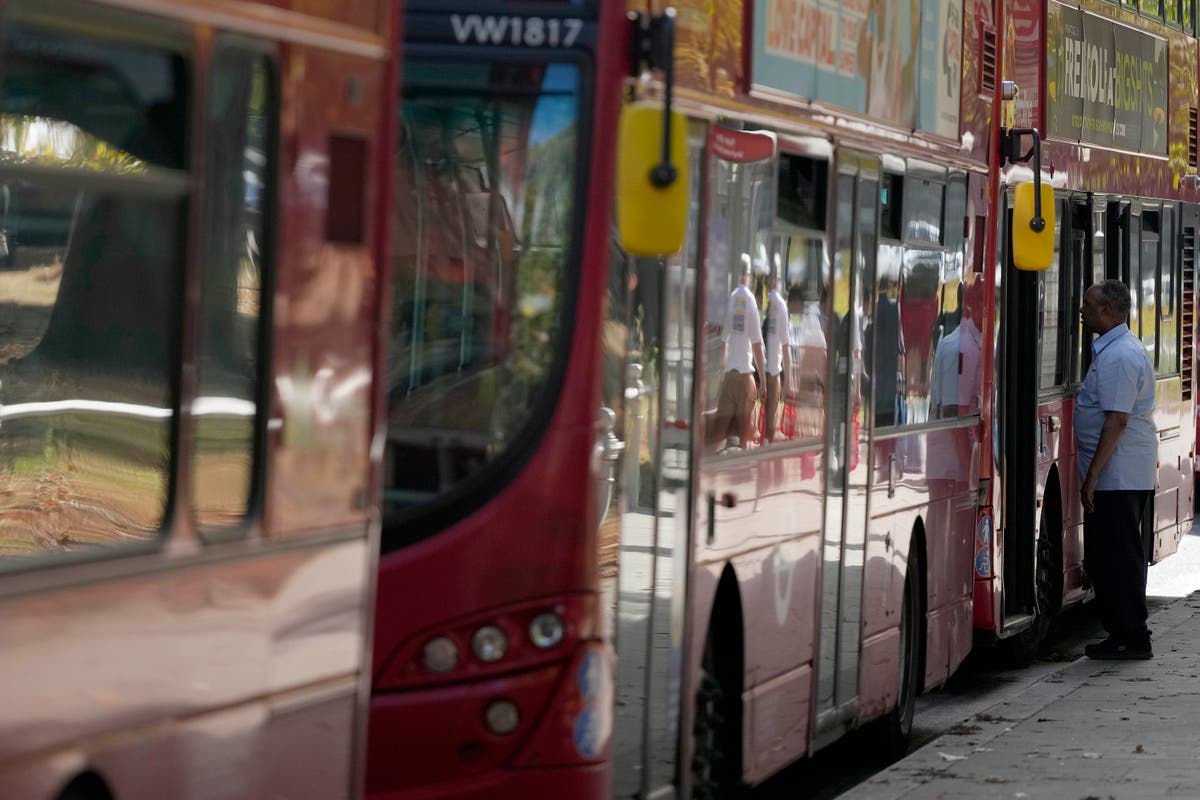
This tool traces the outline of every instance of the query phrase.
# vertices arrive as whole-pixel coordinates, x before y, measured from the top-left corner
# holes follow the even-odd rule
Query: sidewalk
[[[948,732],[847,793],[838,800],[1139,800],[1146,798],[1200,798],[1200,592],[1173,603],[1150,617],[1155,657],[1148,661],[1098,661],[1082,658],[1024,690],[1015,697],[959,723]]]

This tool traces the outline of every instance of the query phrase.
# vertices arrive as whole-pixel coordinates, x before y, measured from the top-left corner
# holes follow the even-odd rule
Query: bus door
[[[826,491],[824,509],[824,535],[815,680],[813,750],[839,735],[857,714],[861,648],[864,559],[867,521],[869,430],[865,409],[871,408],[870,397],[864,397],[865,377],[871,374],[870,356],[863,344],[869,323],[877,246],[877,204],[880,193],[879,162],[875,157],[843,150],[838,155],[835,201],[832,284],[830,288],[829,349],[829,395],[825,445]]]
[[[614,741],[613,797],[655,797],[669,791],[675,779],[682,696],[691,697],[682,675],[687,578],[691,568],[690,507],[697,273],[696,232],[702,181],[704,129],[698,124],[690,138],[691,224],[682,251],[666,258],[631,258],[617,251],[612,268],[620,286],[610,282],[612,294],[624,298],[620,329],[625,337],[624,397],[617,427],[624,441],[622,471],[609,520],[619,520],[616,579],[604,581],[615,616],[614,644],[618,655]]]
[[[1039,325],[1030,323],[1039,319],[1041,276],[1037,273],[1018,270],[1014,267],[1011,244],[1013,194],[1011,189],[1005,193],[1004,235],[1001,239],[1003,250],[1001,291],[999,368],[1001,377],[997,379],[997,439],[1003,502],[1000,522],[1004,602],[1003,634],[1012,634],[1031,629],[1036,621],[1034,602],[1034,533],[1037,529],[1036,504],[1039,431],[1038,411],[1040,336]]]

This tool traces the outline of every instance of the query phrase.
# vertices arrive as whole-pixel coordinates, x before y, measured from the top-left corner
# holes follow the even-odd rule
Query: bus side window
[[[879,226],[880,230],[876,269],[876,286],[867,345],[873,349],[873,371],[872,380],[874,412],[874,426],[878,428],[904,423],[905,343],[901,327],[900,293],[901,275],[904,265],[904,249],[899,240],[901,236],[901,213],[904,184],[903,176],[885,173],[880,184]]]
[[[255,478],[255,458],[261,378],[260,344],[263,337],[263,301],[264,267],[269,264],[267,222],[271,205],[273,119],[276,103],[275,74],[268,56],[247,48],[219,43],[214,53],[209,103],[206,191],[197,360],[197,397],[191,408],[195,417],[191,502],[197,527],[203,532],[240,525],[251,508]]]
[[[1154,288],[1158,250],[1157,212],[1142,213],[1130,212],[1130,259],[1128,285],[1131,291],[1132,301],[1129,326],[1132,332],[1140,337],[1152,361],[1156,359],[1155,334],[1156,322]],[[1146,229],[1147,216],[1149,217],[1150,229]]]
[[[1062,279],[1070,285],[1064,290],[1065,297],[1064,314],[1065,324],[1070,326],[1070,337],[1064,348],[1068,356],[1067,369],[1067,384],[1074,386],[1080,384],[1084,375],[1084,352],[1090,348],[1089,337],[1084,333],[1079,311],[1084,292],[1093,283],[1087,249],[1089,217],[1089,209],[1087,201],[1077,198],[1070,202],[1069,227],[1064,232],[1064,252],[1068,267]]]
[[[982,336],[980,321],[982,317],[982,279],[972,270],[967,270],[965,249],[966,185],[962,178],[954,177],[946,187],[946,202],[943,234],[945,245],[943,281],[940,291],[940,309],[932,332],[933,358],[929,397],[931,418],[946,418],[978,413],[982,378],[980,357]]]
[[[57,27],[59,21],[29,24],[13,20],[4,32],[0,93],[0,145],[6,165],[8,200],[7,265],[0,273],[0,327],[6,331],[0,351],[0,398],[6,415],[0,434],[0,464],[6,472],[0,506],[0,556],[61,554],[144,544],[154,539],[167,520],[178,366],[188,182],[185,166],[189,99],[185,59],[179,51],[155,45],[149,33],[131,41],[80,35],[83,26]]]
[[[1054,257],[1049,268],[1038,274],[1039,284],[1039,317],[1041,336],[1040,348],[1039,389],[1045,391],[1061,386],[1065,378],[1065,354],[1061,345],[1063,296],[1065,283],[1062,279],[1064,254],[1070,251],[1064,248],[1062,221],[1065,215],[1063,201],[1055,200],[1058,205],[1054,223]]]
[[[706,297],[705,324],[704,439],[709,453],[745,449],[762,442],[763,432],[757,412],[757,357],[763,353],[763,313],[754,289],[764,289],[765,280],[756,284],[756,277],[769,275],[774,263],[768,231],[774,219],[777,159],[774,140],[763,133],[713,128],[709,135],[709,202],[706,212]],[[745,149],[722,149],[720,144],[731,141],[741,142]]]
[[[933,359],[933,332],[938,315],[944,275],[943,233],[942,228],[945,190],[942,183],[909,175],[904,182],[902,217],[904,221],[903,263],[899,296],[899,325],[903,342],[903,404],[898,424],[919,424],[937,416],[937,412],[929,407]]]
[[[1174,207],[1164,206],[1162,210],[1157,293],[1158,332],[1156,373],[1161,376],[1173,375],[1179,372],[1179,333],[1178,320],[1175,311],[1178,302],[1177,295],[1179,290],[1176,272],[1178,265],[1176,256],[1174,222]]]

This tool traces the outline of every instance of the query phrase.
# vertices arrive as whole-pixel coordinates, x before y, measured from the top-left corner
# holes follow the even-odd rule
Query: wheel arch
[[[89,769],[73,777],[57,796],[57,800],[114,800],[114,796],[106,782],[96,771]]]
[[[719,647],[714,647],[713,652],[716,676],[723,685],[740,694],[744,687],[745,661],[745,636],[741,594],[736,573],[732,564],[726,564],[719,579],[705,632],[704,646],[706,652],[712,642],[720,642]]]
[[[927,616],[929,611],[927,567],[928,561],[928,553],[926,535],[923,519],[917,516],[911,531],[905,565],[905,578],[913,569],[919,584],[920,609],[917,618],[920,629],[917,641],[920,642],[920,652],[918,656],[919,666],[917,674],[919,678],[918,693],[925,691],[925,671],[929,629]]]
[[[1061,477],[1058,464],[1050,466],[1042,494],[1042,511],[1047,522],[1051,527],[1049,541],[1058,574],[1055,581],[1057,597],[1053,598],[1052,606],[1047,610],[1051,615],[1055,614],[1063,607],[1063,594],[1065,590],[1064,533],[1066,529]],[[1039,513],[1039,527],[1043,515]],[[1035,540],[1035,553],[1039,545]]]

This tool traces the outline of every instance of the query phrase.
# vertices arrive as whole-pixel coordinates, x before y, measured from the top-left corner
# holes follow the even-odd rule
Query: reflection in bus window
[[[0,86],[0,156],[6,164],[5,263],[0,275],[0,463],[5,491],[0,500],[0,556],[81,550],[90,546],[128,544],[150,540],[162,525],[167,504],[174,410],[175,356],[178,349],[187,178],[183,172],[188,101],[183,60],[173,53],[13,25],[5,30],[3,82]]]
[[[1038,275],[1039,281],[1039,328],[1041,332],[1039,368],[1039,389],[1044,391],[1059,386],[1065,376],[1060,339],[1062,332],[1061,316],[1062,264],[1066,252],[1062,236],[1062,223],[1065,213],[1065,203],[1058,200],[1053,232],[1055,253],[1049,268]]]
[[[252,489],[258,386],[258,352],[262,297],[262,248],[265,243],[263,193],[268,181],[269,114],[274,95],[269,86],[270,72],[266,57],[230,48],[218,49],[214,64],[206,167],[208,172],[199,338],[197,345],[197,398],[193,405],[195,445],[191,495],[196,522],[202,529],[238,525],[249,510]]]
[[[1162,213],[1161,246],[1161,256],[1159,262],[1158,313],[1159,319],[1158,356],[1156,367],[1157,374],[1163,376],[1175,374],[1179,371],[1179,331],[1177,315],[1175,313],[1177,288],[1175,277],[1177,267],[1174,240],[1174,207],[1164,206]]]
[[[828,371],[826,284],[830,267],[822,234],[814,233],[787,236],[783,260],[786,265],[787,303],[789,323],[788,338],[789,355],[782,428],[785,438],[816,441],[823,435],[825,424],[825,393]]]
[[[775,264],[774,244],[769,234],[775,215],[777,159],[773,156],[774,140],[763,134],[714,128],[710,133],[709,198],[705,228],[705,264],[707,283],[705,331],[704,438],[710,452],[749,447],[761,439],[758,396],[766,390],[758,385],[760,375],[765,383],[762,317],[758,294],[765,303],[765,281]],[[713,136],[749,145],[744,149],[733,148],[728,158],[713,146]],[[764,154],[752,160],[733,160],[758,149]]]
[[[942,252],[933,250],[918,250],[910,246],[904,253],[904,267],[901,279],[899,307],[901,329],[905,345],[902,418],[897,420],[898,424],[915,424],[927,421],[930,417],[928,405],[929,385],[932,363],[932,339],[931,335],[937,315],[942,277]]]
[[[876,297],[866,344],[872,349],[874,367],[873,384],[875,427],[882,427],[904,423],[905,344],[900,311],[900,279],[903,261],[903,249],[900,245],[881,241],[877,263]]]
[[[1159,211],[1147,209],[1143,210],[1142,221],[1140,272],[1137,297],[1140,301],[1141,339],[1150,355],[1153,364],[1159,361],[1158,349],[1159,293],[1156,284],[1161,270],[1160,241],[1159,233],[1160,219]]]
[[[535,410],[546,408],[553,364],[563,350],[559,337],[574,211],[580,81],[579,67],[564,64],[434,60],[418,57],[404,63],[405,91],[398,134],[393,242],[395,275],[387,392],[389,418],[384,508],[393,514],[436,497],[476,475],[520,440],[528,440]]]
[[[903,236],[905,241],[936,245],[942,244],[942,218],[944,187],[938,182],[909,176],[904,182],[902,203],[905,222]]]

